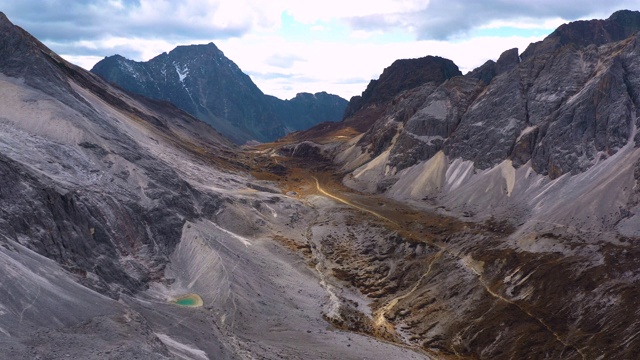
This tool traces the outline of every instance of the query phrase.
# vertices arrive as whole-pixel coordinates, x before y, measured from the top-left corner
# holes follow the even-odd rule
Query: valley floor
[[[284,193],[294,196],[316,209],[319,217],[310,224],[305,238],[277,239],[298,253],[323,274],[322,281],[331,284],[336,307],[324,317],[335,326],[413,348],[434,358],[511,358],[584,359],[599,358],[600,344],[606,336],[603,331],[584,330],[596,314],[575,314],[572,305],[576,293],[594,303],[605,301],[600,293],[583,294],[594,275],[604,269],[595,264],[578,237],[557,227],[545,233],[518,233],[517,228],[508,222],[492,218],[486,221],[453,217],[443,209],[427,205],[420,209],[380,196],[360,193],[345,187],[327,164],[305,165],[302,160],[279,158],[275,161],[288,172],[279,174],[255,172],[256,177],[276,181]],[[574,246],[574,255],[567,257],[555,251],[526,251],[519,244],[528,239],[547,241],[551,238],[562,244]],[[632,355],[637,351],[634,346],[613,351]],[[583,273],[571,272],[568,267],[587,266]],[[620,328],[619,318],[608,326]],[[356,292],[361,300],[354,301],[350,292]],[[636,333],[625,329],[630,341]]]

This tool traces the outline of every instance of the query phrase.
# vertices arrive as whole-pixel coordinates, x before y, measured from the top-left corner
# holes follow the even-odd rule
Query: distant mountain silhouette
[[[129,91],[155,99],[166,100],[211,125],[234,142],[241,144],[251,140],[263,142],[271,141],[283,136],[292,131],[305,129],[324,121],[339,121],[348,102],[338,96],[324,93],[312,94],[301,94],[290,100],[281,100],[272,96],[265,95],[237,65],[223,54],[213,43],[204,45],[179,46],[170,52],[159,55],[147,62],[138,62],[127,59],[119,55],[110,56],[97,63],[91,71],[107,80]]]

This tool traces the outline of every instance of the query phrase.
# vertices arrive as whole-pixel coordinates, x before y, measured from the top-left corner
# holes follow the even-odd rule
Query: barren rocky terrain
[[[169,104],[130,94],[67,62],[0,14],[0,359],[635,359],[640,356],[638,182],[637,128],[640,99],[640,67],[637,45],[640,13],[619,11],[607,19],[566,25],[520,54],[516,48],[464,76],[450,60],[434,57],[395,62],[352,103],[343,122],[319,126],[272,143],[239,148],[205,124]]]
[[[283,194],[273,183],[258,181],[250,174],[251,160],[208,126],[168,104],[128,94],[105,83],[100,78],[66,62],[1,15],[0,26],[3,47],[0,57],[0,129],[0,357],[11,359],[142,359],[359,358],[366,353],[371,358],[425,358],[421,353],[371,337],[335,328],[323,317],[335,303],[323,275],[278,240],[279,233],[284,238],[305,239],[309,222],[316,217],[316,210],[300,199]],[[194,301],[180,307],[186,296]]]

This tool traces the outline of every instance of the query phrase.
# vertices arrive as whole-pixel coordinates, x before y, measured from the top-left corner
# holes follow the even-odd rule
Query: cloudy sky
[[[137,61],[145,61],[178,45],[213,42],[266,93],[288,99],[300,92],[328,91],[348,98],[361,93],[371,79],[377,78],[384,68],[397,59],[437,55],[452,59],[464,73],[491,59],[496,59],[502,51],[515,47],[523,51],[530,42],[541,40],[562,23],[581,19],[606,18],[617,9],[640,10],[640,1],[593,0],[289,0],[0,0],[0,9],[14,23],[24,28],[68,60],[89,69],[103,57],[118,54]]]

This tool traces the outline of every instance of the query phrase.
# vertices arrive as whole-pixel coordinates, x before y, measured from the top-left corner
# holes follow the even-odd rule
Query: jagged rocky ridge
[[[107,80],[129,91],[151,98],[169,101],[187,112],[211,125],[234,142],[241,144],[254,139],[263,142],[272,141],[292,131],[303,130],[324,121],[339,121],[342,117],[348,101],[337,96],[323,92],[315,94],[302,93],[289,100],[281,100],[272,96],[265,95],[237,65],[223,54],[213,43],[202,45],[179,46],[170,52],[161,54],[146,62],[136,62],[117,55],[107,57],[96,64],[91,71]]]
[[[635,359],[640,354],[638,308],[637,165],[639,153],[633,140],[603,154],[587,167],[539,174],[532,165],[533,151],[529,161],[517,162],[497,133],[509,140],[515,130],[505,127],[484,132],[486,145],[469,130],[469,139],[486,148],[489,155],[464,147],[457,133],[471,119],[488,127],[505,116],[517,119],[535,109],[551,121],[530,143],[532,149],[542,146],[538,140],[561,128],[555,115],[573,107],[577,115],[597,103],[595,114],[621,110],[615,99],[590,87],[617,88],[620,82],[603,80],[613,63],[620,62],[625,86],[636,89],[634,12],[620,12],[605,21],[587,22],[585,37],[608,34],[612,41],[584,46],[546,39],[528,56],[512,49],[468,75],[460,76],[451,62],[437,57],[397,62],[387,69],[344,122],[326,124],[271,145],[240,152],[211,129],[170,105],[129,94],[66,62],[0,15],[0,165],[0,357],[15,359],[70,357],[86,359],[239,358],[518,359]],[[187,293],[201,296],[203,307],[181,308],[170,302]],[[403,135],[418,142],[412,155],[394,151]],[[635,104],[622,96],[630,112],[628,137],[634,140]],[[425,62],[411,70],[422,80],[403,86],[407,73],[400,67]],[[365,192],[349,191],[331,180],[337,177]],[[518,91],[523,80],[543,95]],[[584,149],[598,146],[584,134]],[[575,77],[587,81],[564,89]],[[250,173],[279,183],[256,180]],[[568,23],[564,32],[577,33]],[[519,132],[517,139],[536,130]]]
[[[384,297],[382,303],[395,304],[388,317],[410,341],[448,349],[457,355],[485,358],[633,358],[638,356],[636,336],[639,320],[635,310],[640,269],[636,256],[640,233],[638,200],[640,152],[637,133],[640,104],[640,12],[619,10],[606,20],[579,21],[561,26],[541,42],[531,44],[522,54],[513,48],[466,75],[420,82],[404,88],[389,85],[387,100],[366,102],[365,96],[351,101],[346,118],[340,123],[295,134],[279,150],[282,155],[328,158],[344,172],[343,183],[354,189],[411,204],[505,230],[503,239],[447,236],[444,244],[432,246],[427,278],[401,288],[406,297]],[[473,271],[490,295],[534,318],[560,341],[568,352],[554,355],[535,350],[535,335],[524,346],[531,352],[514,355],[500,339],[509,331],[509,319],[502,322],[501,334],[480,340],[492,321],[479,313],[470,324],[485,330],[458,329],[444,313],[450,310],[443,299],[463,304],[473,294],[468,286],[451,280],[464,264],[477,264]],[[360,258],[377,259],[364,249],[347,260],[339,257],[336,271],[357,278],[396,269],[393,260],[382,261],[374,271],[353,265]],[[360,288],[386,284],[370,280]],[[355,246],[367,247],[367,239],[360,239]],[[380,76],[402,72],[390,70],[396,62]],[[323,238],[327,246],[336,242],[331,238]],[[441,252],[454,259],[443,260]],[[462,304],[463,312],[474,312]],[[405,63],[418,64],[418,58]]]
[[[412,351],[341,331],[326,331],[327,323],[322,317],[327,294],[314,272],[270,238],[276,233],[293,235],[313,217],[313,210],[294,198],[283,196],[272,184],[254,180],[236,147],[206,124],[166,102],[150,100],[112,86],[95,75],[67,62],[0,14],[0,359],[66,358],[83,359],[234,359],[257,355],[267,358],[308,358],[319,354],[325,358],[352,358],[363,352],[376,359],[421,357]],[[204,306],[190,309],[171,303],[186,294],[198,294]],[[296,292],[282,291],[291,286]]]
[[[445,77],[414,83],[404,88],[389,84],[383,91],[394,94],[383,100],[367,100],[367,95],[379,84],[372,82],[361,98],[352,99],[345,120],[330,127],[319,127],[296,135],[298,139],[310,139],[346,128],[354,129],[362,135],[342,147],[328,147],[332,157],[350,174],[345,181],[356,189],[372,192],[385,192],[395,197],[420,200],[426,197],[441,197],[442,203],[459,209],[481,207],[497,202],[527,212],[536,207],[533,198],[549,184],[578,179],[578,175],[614,162],[627,155],[633,163],[640,91],[640,78],[636,35],[640,22],[638,12],[619,11],[606,20],[584,21],[563,25],[543,41],[530,45],[519,57],[517,48],[505,51],[496,62],[491,61],[463,76],[457,76],[453,70]],[[602,211],[614,216],[607,220],[607,226],[613,226],[627,217],[632,204],[624,202]],[[478,182],[496,190],[489,200],[465,185]],[[394,72],[389,69],[418,66],[419,59],[394,64],[381,75],[381,80]],[[536,191],[513,179],[522,177],[532,181],[531,175],[537,179]],[[633,185],[620,192],[620,200],[632,197]],[[504,174],[503,180],[492,179],[493,169]],[[594,211],[589,216],[604,216]],[[587,221],[585,213],[580,220]]]

